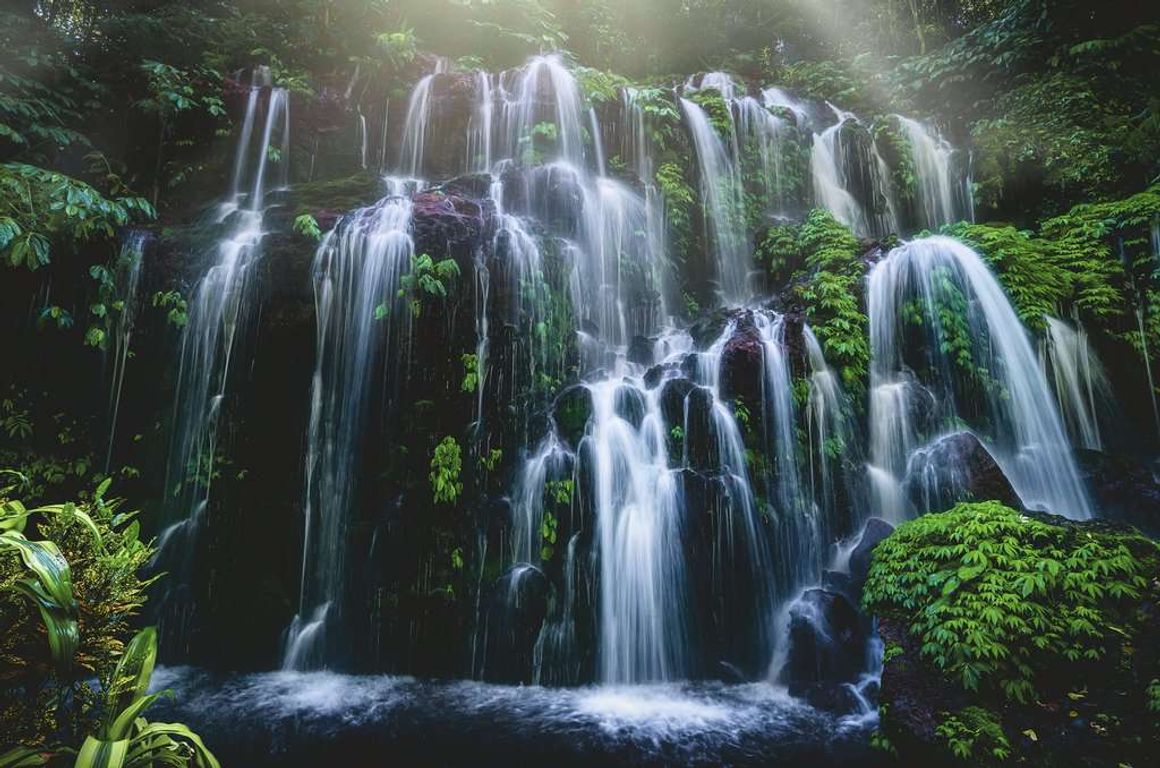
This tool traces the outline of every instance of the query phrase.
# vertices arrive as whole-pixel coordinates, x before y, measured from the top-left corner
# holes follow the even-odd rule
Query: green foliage
[[[459,266],[452,258],[436,262],[427,254],[411,257],[411,271],[400,279],[400,287],[397,293],[398,297],[406,299],[413,316],[417,318],[421,315],[423,300],[431,298],[446,299],[448,285],[461,274]],[[376,319],[381,319],[377,308]]]
[[[999,277],[1021,320],[1032,329],[1044,328],[1046,315],[1056,315],[1071,291],[1073,276],[1059,263],[1058,252],[1054,244],[1011,226],[999,226],[964,223],[952,225],[946,232],[980,253]]]
[[[479,381],[479,370],[478,359],[475,354],[462,354],[461,359],[464,370],[464,376],[461,385],[461,391],[469,393],[474,393],[478,387]]]
[[[546,561],[550,560],[554,553],[557,540],[558,530],[558,521],[551,511],[545,510],[541,522],[541,548],[540,552],[541,560]]]
[[[720,91],[714,88],[705,88],[694,92],[688,96],[689,100],[700,106],[704,111],[715,131],[723,138],[729,137],[732,133],[733,121],[731,110]]]
[[[117,230],[133,221],[154,218],[155,211],[149,202],[141,198],[129,196],[106,198],[91,186],[63,174],[20,163],[0,163],[0,257],[11,267],[23,267],[33,270],[48,264],[54,247],[69,248],[86,241],[113,238]]]
[[[166,318],[168,323],[181,329],[188,323],[188,304],[181,292],[174,290],[156,292],[152,298],[152,305],[166,312]]]
[[[1160,563],[1160,549],[1139,535],[1114,532],[1093,534],[1053,525],[1023,516],[995,502],[959,505],[946,513],[930,514],[905,524],[877,548],[864,593],[863,604],[876,614],[899,618],[921,642],[922,656],[969,691],[986,691],[1023,704],[1034,699],[1037,676],[1063,662],[1096,661],[1115,649],[1135,624],[1134,607]]]
[[[982,707],[972,706],[947,717],[936,728],[936,735],[944,740],[949,751],[959,760],[970,760],[975,765],[985,765],[1003,761],[1011,754],[1011,746],[1003,731],[1001,724],[994,714]]]
[[[590,103],[597,104],[604,104],[617,100],[621,89],[629,85],[629,81],[623,76],[610,72],[582,66],[573,67],[573,74],[576,78],[582,92]]]
[[[968,702],[960,711],[943,712],[935,734],[956,759],[979,765],[1003,764],[1013,751],[1007,734],[1049,711],[1061,718],[1085,696],[1085,686],[1101,690],[1101,703],[1088,706],[1088,715],[1108,726],[1118,716],[1096,708],[1124,706],[1119,716],[1151,706],[1156,662],[1139,660],[1137,648],[1149,618],[1139,607],[1154,601],[1160,589],[1160,546],[1135,532],[1098,525],[1056,524],[1017,513],[995,501],[959,505],[946,512],[926,515],[902,525],[876,548],[863,595],[864,608],[907,633],[914,651],[892,646],[884,655],[885,675],[896,665],[924,664],[922,674],[943,676]],[[888,733],[892,727],[888,700],[880,713]],[[1138,736],[1122,730],[1124,739],[1138,741]]]
[[[550,480],[545,483],[545,496],[559,507],[568,507],[572,504],[574,489],[574,481],[571,479],[561,479],[559,480]]]
[[[663,198],[666,221],[670,234],[670,241],[675,251],[683,257],[691,246],[693,213],[696,202],[696,196],[692,188],[686,180],[683,167],[674,162],[664,162],[657,167],[655,174],[656,184]]]
[[[9,743],[22,743],[50,753],[61,751],[54,740],[78,738],[85,733],[117,742],[146,726],[140,714],[157,696],[143,698],[155,652],[155,640],[150,629],[127,644],[131,622],[144,603],[149,582],[138,575],[154,553],[151,546],[140,539],[136,514],[121,511],[121,502],[105,498],[111,482],[106,478],[84,501],[29,508],[11,496],[18,486],[0,489],[0,616],[7,630],[0,638],[0,725]],[[176,765],[190,764],[185,747],[164,749]],[[158,748],[167,732],[157,725],[144,738]],[[105,690],[101,696],[85,678],[93,675]],[[135,760],[125,765],[153,765],[150,761]],[[211,757],[194,765],[214,765]],[[142,654],[142,645],[150,643],[152,651]]]
[[[436,504],[444,503],[451,504],[455,502],[464,489],[460,479],[462,464],[460,446],[454,437],[447,436],[436,446],[431,460],[429,477]]]
[[[316,241],[321,239],[322,233],[318,223],[314,216],[308,213],[302,213],[295,218],[293,224],[293,230],[304,237],[308,239]]]
[[[198,735],[184,725],[177,723],[149,723],[141,714],[162,697],[173,695],[170,690],[149,694],[148,690],[157,655],[157,631],[151,627],[138,632],[126,647],[104,691],[104,716],[95,730],[86,737],[77,755],[75,768],[149,768],[159,763],[200,768],[220,768],[220,764]]]
[[[502,449],[494,448],[489,450],[486,455],[481,455],[479,459],[480,464],[485,470],[490,472],[495,470],[499,465],[503,457],[503,453]]]
[[[807,217],[805,222],[797,231],[797,240],[793,252],[804,255],[805,264],[815,271],[795,289],[806,306],[807,318],[824,351],[827,361],[838,369],[847,388],[856,389],[865,388],[869,364],[868,319],[861,307],[859,293],[866,266],[858,259],[859,248],[857,239],[828,212],[815,208]],[[771,246],[772,255],[766,257],[769,263],[776,263],[788,254],[788,231],[777,232],[776,240]]]

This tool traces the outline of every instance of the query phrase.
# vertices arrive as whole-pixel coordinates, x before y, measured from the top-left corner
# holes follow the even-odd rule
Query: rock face
[[[528,564],[518,564],[510,568],[496,583],[491,594],[491,605],[487,615],[486,638],[486,659],[483,673],[484,679],[495,682],[514,683],[530,683],[534,672],[534,646],[547,612],[550,584],[541,570]]]
[[[571,446],[574,451],[578,448],[586,430],[593,408],[591,392],[582,385],[577,384],[564,389],[556,398],[552,408],[553,418],[559,437]]]
[[[793,695],[803,696],[826,708],[848,711],[853,706],[852,695],[844,695],[842,690],[858,679],[865,666],[869,624],[849,598],[842,593],[819,588],[807,589],[789,608],[788,657],[779,677]]]
[[[750,321],[739,326],[736,331],[726,343],[722,352],[720,380],[720,391],[723,398],[729,399],[738,398],[753,406],[759,405],[762,401],[762,385],[764,377],[765,360],[764,347],[756,328]]]
[[[894,528],[891,524],[879,518],[871,518],[865,525],[861,533],[858,543],[851,553],[849,560],[849,583],[848,590],[858,598],[867,577],[874,548],[892,533]]]
[[[1090,451],[1077,451],[1077,458],[1103,517],[1128,524],[1153,537],[1160,537],[1160,484],[1149,469],[1131,458]]]
[[[994,500],[1016,509],[1022,508],[1022,503],[1005,474],[992,455],[972,432],[961,431],[940,438],[914,454],[908,467],[905,490],[917,513],[945,511],[961,501],[975,501]]]

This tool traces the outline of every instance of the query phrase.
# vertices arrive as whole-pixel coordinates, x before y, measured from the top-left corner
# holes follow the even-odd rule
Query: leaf
[[[155,627],[147,627],[136,634],[126,647],[118,663],[105,696],[106,711],[104,724],[104,735],[109,738],[125,738],[132,721],[123,721],[123,713],[146,696],[157,655],[157,635]]]

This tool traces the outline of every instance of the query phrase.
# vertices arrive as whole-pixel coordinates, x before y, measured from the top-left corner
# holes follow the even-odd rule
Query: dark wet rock
[[[663,384],[660,395],[660,408],[666,432],[676,427],[684,428],[685,402],[689,394],[697,386],[687,378],[670,378]]]
[[[713,414],[713,398],[711,392],[703,387],[694,387],[689,393],[685,400],[684,438],[685,450],[689,466],[700,471],[717,471],[720,466],[717,436]]]
[[[720,392],[722,397],[728,399],[740,398],[751,405],[756,406],[762,402],[762,391],[765,363],[764,345],[756,328],[750,321],[740,325],[725,344],[722,352],[720,374]]]
[[[918,764],[927,764],[923,758],[933,758],[938,755],[941,747],[935,732],[943,717],[942,713],[958,711],[968,704],[967,696],[957,685],[949,684],[921,660],[919,640],[907,630],[905,625],[892,619],[879,618],[878,632],[885,646],[903,650],[885,666],[881,680],[880,701],[889,703],[889,719],[892,741],[899,742],[896,746]]]
[[[642,423],[646,410],[646,405],[643,394],[629,385],[621,385],[616,389],[614,405],[616,414],[631,424],[634,428],[639,429]]]
[[[527,564],[517,564],[504,573],[496,583],[492,591],[490,607],[486,619],[485,638],[486,646],[483,676],[487,681],[512,683],[530,683],[534,670],[534,646],[547,612],[550,584],[540,569]]]
[[[839,571],[827,570],[822,570],[821,587],[828,591],[841,593],[853,599],[854,591],[854,582],[850,574]]]
[[[801,698],[817,709],[841,715],[851,714],[859,712],[861,708],[861,702],[850,684],[844,683],[839,684],[831,683],[814,683],[807,686],[797,694]]]
[[[646,372],[643,377],[643,382],[648,389],[653,389],[660,385],[663,380],[672,375],[681,371],[681,363],[668,362],[652,366]]]
[[[868,637],[868,623],[848,597],[840,593],[819,588],[807,589],[789,608],[789,652],[780,677],[792,695],[799,695],[815,685],[832,686],[856,681],[865,666],[866,645]]]
[[[451,179],[439,185],[435,189],[445,194],[477,199],[484,199],[490,196],[493,179],[490,174],[482,173],[464,175]]]
[[[994,500],[1016,509],[1022,508],[1022,503],[1002,469],[988,450],[972,432],[962,431],[939,438],[912,456],[904,485],[907,496],[918,513],[945,511],[960,502]]]
[[[553,420],[556,426],[557,434],[574,450],[578,447],[585,431],[593,410],[593,403],[591,393],[584,385],[572,385],[561,392],[557,397],[552,408]]]
[[[641,336],[634,336],[629,345],[627,352],[627,360],[632,363],[638,364],[644,366],[652,365],[653,361],[653,344],[652,340]]]
[[[417,250],[422,242],[441,246],[445,249],[464,244],[481,242],[490,235],[490,228],[494,222],[494,207],[490,201],[472,199],[435,191],[417,193],[413,198],[412,227]]]
[[[861,589],[867,577],[874,548],[894,531],[894,527],[886,521],[880,518],[870,518],[865,524],[859,537],[859,541],[850,554],[849,562],[850,584],[851,594],[860,595]]]
[[[1160,537],[1160,483],[1147,467],[1127,456],[1113,455],[1092,451],[1077,451],[1077,460],[1102,518],[1128,524],[1153,537]]]
[[[701,319],[690,328],[689,332],[694,342],[695,347],[700,350],[706,349],[710,346],[720,337],[731,318],[739,314],[738,310],[721,309],[714,312],[710,315]]]

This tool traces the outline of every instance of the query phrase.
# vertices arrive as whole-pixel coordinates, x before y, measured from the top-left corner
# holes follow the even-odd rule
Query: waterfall
[[[152,235],[144,230],[131,230],[124,238],[112,272],[113,294],[120,303],[120,309],[108,308],[117,313],[106,342],[106,366],[109,370],[108,437],[105,461],[105,473],[109,472],[111,468],[124,381],[138,308],[140,285],[145,249]]]
[[[744,302],[750,295],[749,281],[751,254],[745,227],[745,209],[739,170],[731,158],[722,139],[712,125],[703,109],[693,101],[682,97],[680,102],[692,139],[698,162],[701,197],[705,215],[706,232],[712,246],[719,294],[726,304],[734,305]]]
[[[504,73],[501,77],[502,121],[505,140],[505,156],[527,164],[536,164],[536,141],[550,142],[553,146],[543,160],[561,160],[582,168],[585,162],[584,131],[580,92],[577,83],[558,55],[534,57],[523,69]],[[545,101],[544,93],[551,93],[551,101]]]
[[[890,186],[888,169],[875,144],[866,137],[861,141],[854,141],[846,136],[846,132],[862,125],[856,116],[828,104],[837,119],[836,123],[814,135],[810,161],[811,174],[817,204],[829,210],[841,222],[861,235],[879,235],[900,231],[894,192]]]
[[[425,148],[430,133],[431,95],[432,84],[437,76],[448,71],[449,65],[445,59],[438,58],[433,72],[421,78],[416,85],[409,100],[402,133],[399,162],[399,171],[409,177],[418,177],[422,174]]]
[[[194,289],[188,303],[188,321],[182,336],[166,486],[170,499],[166,525],[158,539],[156,562],[172,574],[167,580],[168,597],[181,593],[188,584],[197,535],[203,523],[219,456],[219,425],[230,383],[236,347],[246,341],[255,309],[250,276],[262,242],[267,176],[272,157],[278,160],[279,184],[286,184],[289,155],[289,102],[286,90],[270,87],[269,71],[261,68],[255,71],[236,153],[231,188],[225,201],[218,206],[217,220],[226,233],[217,245],[213,264]],[[262,96],[266,94],[264,127],[256,144],[251,140],[260,117]],[[280,132],[281,150],[274,145],[275,134]]]
[[[349,214],[322,242],[315,257],[314,276],[317,317],[317,337],[306,455],[305,525],[299,611],[288,631],[283,666],[287,669],[317,668],[331,660],[325,645],[327,627],[340,617],[347,573],[347,532],[357,501],[363,451],[376,379],[398,375],[403,342],[409,335],[412,316],[405,299],[399,296],[400,279],[410,271],[414,247],[410,233],[411,195],[418,183],[408,179],[389,179],[389,194],[375,205]]]
[[[844,473],[839,458],[858,453],[853,426],[847,412],[849,405],[836,372],[826,364],[821,346],[811,328],[805,324],[802,331],[809,368],[809,398],[806,413],[806,428],[811,448],[809,460],[810,496],[819,504],[822,520],[827,521],[832,530],[838,528],[839,506],[843,500],[848,507],[850,530],[857,530],[864,518],[864,512]],[[839,488],[839,472],[843,487]]]
[[[618,380],[608,380],[588,386],[593,398],[593,420],[590,438],[594,456],[601,592],[599,665],[602,682],[624,683],[674,679],[687,676],[689,668],[685,586],[681,552],[682,504],[678,482],[670,471],[656,392],[646,393],[646,412],[638,429],[617,413]]]
[[[1110,382],[1101,363],[1088,342],[1086,332],[1080,323],[1074,328],[1058,318],[1046,317],[1047,326],[1043,350],[1043,365],[1051,377],[1060,411],[1069,433],[1077,445],[1090,450],[1103,451],[1104,443],[1100,428],[1102,418],[1107,416],[1114,401]]]
[[[874,482],[897,485],[901,478],[900,464],[916,447],[918,434],[932,437],[974,416],[982,420],[977,430],[1026,505],[1079,519],[1091,517],[1091,507],[1048,385],[1026,333],[998,283],[975,252],[951,238],[931,237],[899,246],[871,270],[868,291],[871,350],[871,463],[880,474]],[[933,402],[925,425],[915,424],[917,380],[922,379]],[[901,510],[883,507],[891,492],[878,499],[880,515],[897,519]]]
[[[469,172],[488,173],[492,166],[492,142],[494,98],[491,76],[482,70],[475,73],[475,97],[468,127],[467,153],[464,166]]]
[[[946,140],[917,121],[894,114],[910,144],[916,180],[918,229],[934,229],[962,218],[960,198],[970,193],[954,180],[954,164],[955,150]]]

